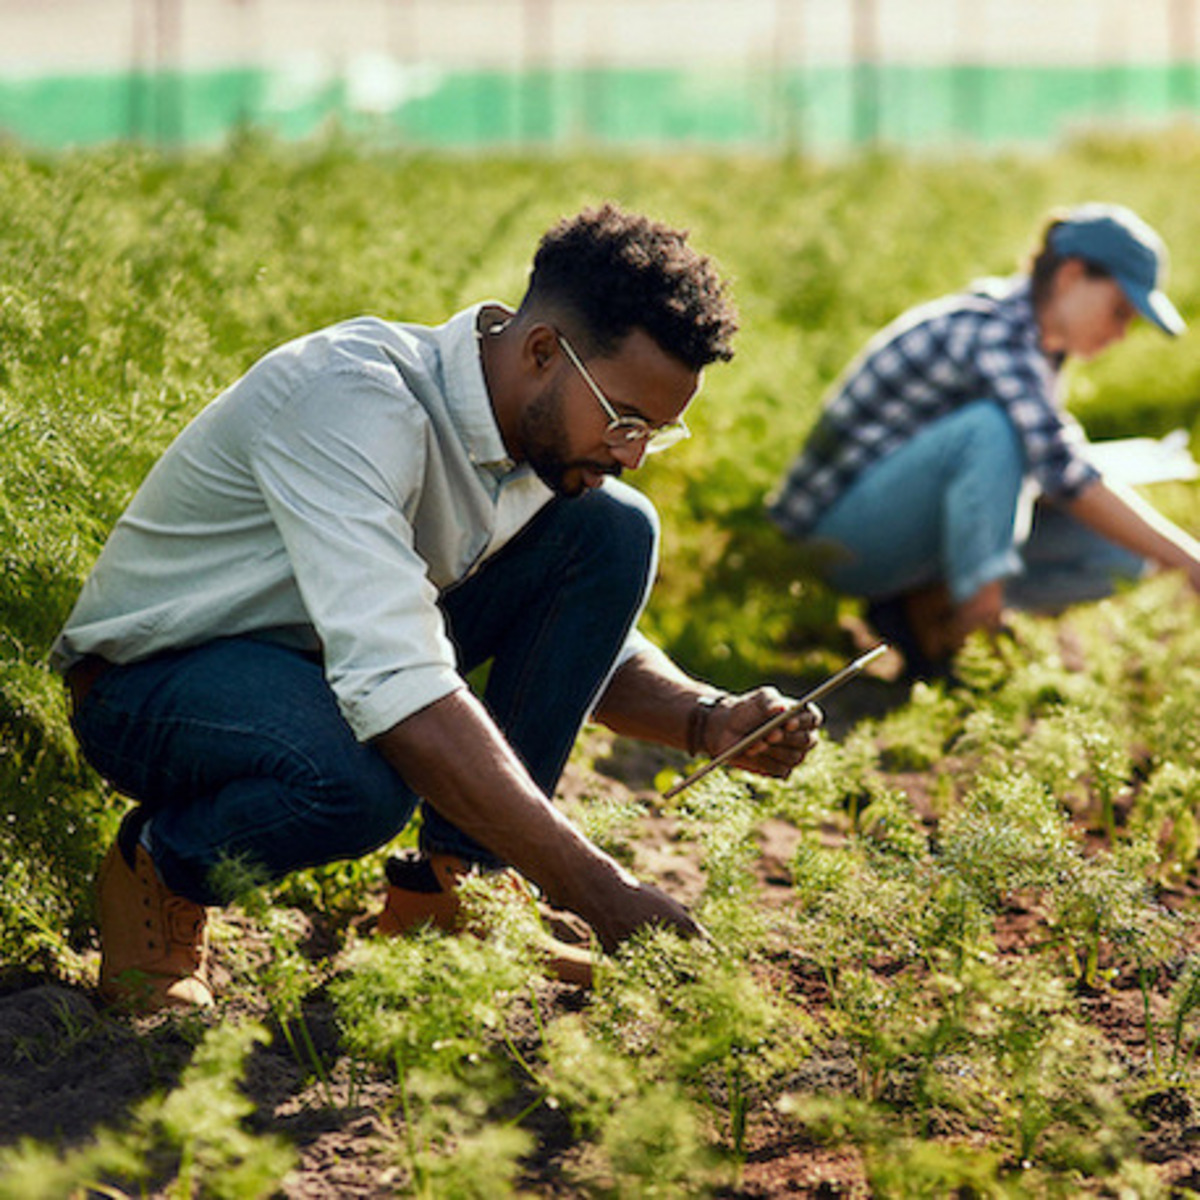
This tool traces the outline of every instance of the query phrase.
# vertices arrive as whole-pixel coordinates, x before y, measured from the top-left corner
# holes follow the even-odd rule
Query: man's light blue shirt
[[[259,635],[320,653],[341,709],[358,737],[365,741],[463,686],[438,605],[438,596],[510,540],[553,495],[534,473],[510,461],[488,397],[477,338],[478,304],[439,327],[395,324],[364,316],[279,346],[197,415],[156,464],[116,525],[51,653],[59,671],[91,653],[118,664],[232,635]]]

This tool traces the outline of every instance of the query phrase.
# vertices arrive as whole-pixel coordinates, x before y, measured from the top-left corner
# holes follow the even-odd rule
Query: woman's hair
[[[1054,277],[1060,266],[1070,258],[1079,256],[1061,255],[1053,247],[1053,234],[1064,222],[1065,218],[1058,214],[1053,214],[1044,228],[1039,249],[1033,254],[1028,270],[1031,282],[1032,302],[1036,311],[1041,308],[1049,294]],[[1081,257],[1087,276],[1094,278],[1107,278],[1112,276],[1108,270],[1086,259]]]
[[[694,370],[733,356],[731,341],[737,329],[737,314],[713,262],[687,245],[687,234],[640,215],[627,213],[610,203],[561,220],[543,236],[534,258],[528,289],[521,306],[523,311],[549,311],[569,326],[568,332],[585,353],[613,354],[619,342],[636,329],[644,330],[663,350]]]

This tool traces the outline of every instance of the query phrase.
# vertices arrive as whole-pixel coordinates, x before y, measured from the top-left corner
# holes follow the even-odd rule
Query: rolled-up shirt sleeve
[[[331,388],[327,377],[282,407],[259,435],[250,457],[251,467],[290,561],[296,584],[321,645],[327,677],[346,719],[360,740],[367,741],[437,700],[464,687],[437,602],[438,592],[416,545],[414,521],[429,460],[425,445],[434,435],[421,406],[365,371],[344,371]]]

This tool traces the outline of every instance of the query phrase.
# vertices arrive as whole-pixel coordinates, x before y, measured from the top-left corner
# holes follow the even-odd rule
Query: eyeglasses
[[[640,445],[646,454],[658,453],[689,437],[690,431],[681,419],[655,426],[640,416],[619,414],[584,365],[564,336],[558,334],[558,341],[565,354],[579,372],[608,417],[610,422],[604,433],[604,443],[614,449]]]

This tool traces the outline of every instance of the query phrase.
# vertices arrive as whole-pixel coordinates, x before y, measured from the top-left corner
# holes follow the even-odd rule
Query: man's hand
[[[376,745],[407,783],[450,821],[541,886],[551,904],[574,911],[590,924],[607,951],[645,925],[661,925],[691,936],[704,933],[684,907],[653,886],[641,883],[591,842],[556,809],[536,785],[479,703],[465,688],[429,705],[382,735]]]
[[[708,937],[707,933],[682,905],[653,885],[639,881],[622,871],[620,882],[610,882],[602,896],[595,896],[595,904],[577,905],[577,909],[592,928],[606,951],[611,952],[623,941],[645,927],[660,926],[689,937],[697,936]]]
[[[796,700],[785,697],[774,687],[760,687],[746,693],[722,696],[719,704],[701,711],[696,702],[713,695],[714,689],[681,671],[658,647],[649,646],[623,664],[613,676],[596,709],[596,716],[615,732],[715,756],[747,735],[769,718],[795,706]],[[808,710],[781,724],[728,765],[775,777],[785,777],[802,762],[817,741],[816,731],[824,719],[819,709],[809,704]]]
[[[805,711],[774,729],[726,765],[773,777],[785,778],[801,763],[816,744],[823,715],[816,706],[809,704]],[[711,710],[705,725],[702,749],[712,757],[744,737],[769,718],[796,704],[771,687],[760,687],[750,692],[729,696]]]

